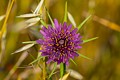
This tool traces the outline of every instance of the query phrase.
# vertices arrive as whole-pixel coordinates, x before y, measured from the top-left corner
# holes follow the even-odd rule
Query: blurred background
[[[88,60],[84,58],[80,57],[75,58],[75,62],[79,65],[76,66],[72,63],[70,63],[69,68],[78,72],[83,78],[82,80],[120,80],[120,0],[67,0],[68,4],[68,10],[72,15],[77,25],[77,26],[90,14],[92,14],[92,18],[89,19],[85,25],[81,28],[80,33],[83,37],[83,40],[88,39],[94,37],[99,37],[99,38],[93,41],[83,44],[82,43],[83,48],[79,50],[79,54],[80,53],[92,59],[93,60]],[[26,44],[22,44],[22,42],[33,40],[35,40],[39,38],[39,30],[40,22],[26,29],[23,29],[25,25],[21,23],[28,19],[29,18],[17,18],[16,16],[27,13],[30,13],[35,10],[40,1],[41,0],[15,0],[7,22],[7,32],[5,40],[5,42],[1,43],[0,44],[4,47],[2,48],[1,46],[0,52],[1,50],[0,57],[0,80],[41,80],[39,74],[40,76],[39,70],[35,70],[27,65],[31,62],[36,58],[38,54],[39,46],[36,45],[26,51],[11,55],[11,53],[25,45]],[[52,18],[57,18],[59,22],[62,22],[64,14],[64,8],[66,0],[45,0],[44,4],[47,8]],[[0,0],[0,16],[5,15],[9,1],[10,0]],[[45,19],[46,23],[50,23],[50,22],[44,11],[42,11],[44,19]],[[78,79],[71,76],[67,79],[70,80],[78,80]],[[2,30],[2,24],[3,26],[4,19],[0,21],[0,27]],[[52,80],[59,80],[56,78]],[[22,55],[22,54],[26,54],[27,55]]]

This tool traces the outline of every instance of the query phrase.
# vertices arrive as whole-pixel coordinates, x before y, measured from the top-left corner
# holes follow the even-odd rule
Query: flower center
[[[61,39],[59,42],[59,44],[62,44],[60,45],[64,44],[64,40]]]

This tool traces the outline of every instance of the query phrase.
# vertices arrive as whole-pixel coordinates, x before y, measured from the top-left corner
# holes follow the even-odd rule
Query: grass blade
[[[38,17],[34,17],[36,18],[31,18],[24,22],[29,23],[34,23],[39,21],[41,19]]]
[[[46,7],[46,11],[49,18],[53,27],[54,27],[54,23]]]
[[[0,64],[3,57],[3,54],[5,54],[6,49],[5,51],[6,47],[6,41],[7,27],[7,22],[11,11],[15,0],[9,0],[8,7],[7,5],[7,10],[5,14],[5,18],[3,24],[2,28],[1,26],[0,34],[0,38],[1,44],[0,42],[1,46],[0,57]]]
[[[48,79],[51,78],[52,74],[53,75],[57,65],[57,63],[54,63],[54,65],[53,69],[48,78]]]
[[[10,3],[7,8],[6,15],[3,25],[1,31],[0,35],[0,39],[1,39],[3,34],[6,33],[6,27],[7,21],[11,11],[13,4],[15,0],[13,0],[8,3]]]
[[[21,42],[24,44],[37,44],[36,41],[27,41],[25,42]]]
[[[68,18],[74,27],[76,27],[76,24],[74,19],[72,15],[68,12]]]
[[[38,5],[34,12],[32,13],[37,14],[38,14],[40,9],[41,9],[42,5],[44,1],[45,0],[41,0]]]
[[[35,63],[44,57],[40,56],[39,57],[30,63],[28,64],[30,65]]]
[[[70,57],[70,61],[71,61],[76,65],[78,64],[71,58]]]
[[[65,73],[66,69],[66,64],[64,63],[60,63],[60,77],[62,78]]]
[[[65,8],[64,18],[64,22],[67,22],[67,13],[68,15],[67,7],[67,3],[66,1]]]
[[[78,55],[86,59],[91,60],[92,60],[92,59],[84,55],[80,54]]]
[[[20,18],[27,18],[39,16],[41,14],[37,14],[27,13],[29,14],[24,14],[16,17]]]
[[[26,29],[38,23],[36,22],[32,22],[34,23],[30,23],[23,29]]]
[[[33,44],[30,44],[26,45],[12,53],[13,54],[21,52],[26,50],[32,47],[33,46],[35,45]]]
[[[78,30],[80,30],[85,23],[90,19],[91,15],[90,15],[78,26]]]
[[[86,39],[88,40],[83,40],[83,44],[94,40],[98,38],[99,37],[93,37],[95,38]]]
[[[41,24],[46,27],[48,27],[46,23],[45,23],[43,19],[40,19]]]

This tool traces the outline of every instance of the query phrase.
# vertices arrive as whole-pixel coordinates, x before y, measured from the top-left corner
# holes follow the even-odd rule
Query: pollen
[[[56,45],[57,46],[59,46],[58,42]]]

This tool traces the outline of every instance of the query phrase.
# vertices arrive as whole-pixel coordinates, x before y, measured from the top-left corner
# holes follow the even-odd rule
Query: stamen
[[[65,40],[65,45],[66,47],[67,43]]]
[[[57,46],[59,46],[58,42],[56,45]]]

